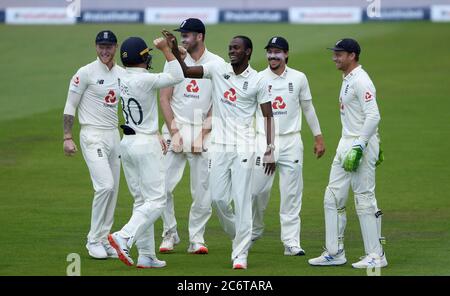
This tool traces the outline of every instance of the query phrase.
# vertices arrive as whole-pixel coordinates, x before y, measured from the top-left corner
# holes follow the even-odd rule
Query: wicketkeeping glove
[[[376,167],[380,165],[384,160],[384,152],[381,146],[381,142],[380,144],[379,151],[378,159],[375,165]]]
[[[365,144],[359,141],[356,141],[352,147],[352,148],[347,154],[344,160],[343,167],[345,171],[351,172],[351,171],[355,172],[357,169],[361,161]]]

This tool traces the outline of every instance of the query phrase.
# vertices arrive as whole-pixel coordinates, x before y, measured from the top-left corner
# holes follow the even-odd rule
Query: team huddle
[[[303,115],[314,137],[314,154],[319,159],[326,151],[319,122],[313,103],[308,81],[304,73],[288,67],[289,42],[281,36],[271,37],[265,47],[268,67],[259,73],[248,64],[254,48],[251,39],[240,35],[232,38],[228,47],[229,62],[207,50],[205,43],[206,30],[201,20],[189,17],[176,29],[180,34],[180,47],[173,33],[163,30],[163,36],[153,41],[155,47],[162,52],[166,60],[163,73],[150,73],[152,56],[146,42],[137,36],[128,38],[120,45],[120,57],[123,67],[115,64],[114,57],[118,44],[115,33],[101,30],[96,37],[97,60],[78,70],[71,80],[64,113],[64,152],[69,156],[78,151],[71,134],[77,109],[80,126],[80,146],[90,174],[94,190],[90,230],[88,234],[86,247],[90,256],[97,259],[118,258],[130,267],[135,264],[129,250],[135,245],[138,251],[137,268],[161,268],[167,264],[156,256],[154,224],[161,217],[163,221],[162,241],[159,248],[160,253],[173,252],[180,240],[177,229],[173,191],[182,178],[185,166],[189,161],[192,204],[189,215],[189,245],[187,252],[193,254],[209,254],[204,237],[206,226],[214,208],[223,229],[232,240],[231,260],[233,269],[247,269],[249,250],[264,234],[264,214],[269,201],[276,168],[280,177],[280,212],[281,238],[286,256],[304,256],[300,238],[303,183],[303,145],[300,132]],[[361,49],[355,40],[347,38],[338,41],[331,49],[337,69],[343,72],[343,82],[339,97],[342,134],[331,168],[329,181],[324,198],[326,250],[318,257],[309,259],[309,264],[321,266],[345,264],[344,235],[346,223],[345,207],[350,187],[354,193],[356,210],[359,218],[365,251],[360,261],[352,264],[353,268],[370,268],[388,266],[382,245],[381,216],[375,196],[375,169],[383,160],[378,129],[380,119],[374,84],[358,62]],[[134,202],[132,214],[128,222],[118,231],[111,233],[118,192],[121,165]],[[120,99],[125,123],[121,125],[123,136],[121,140],[117,112]],[[158,90],[161,110],[165,122],[160,133],[158,117]]]

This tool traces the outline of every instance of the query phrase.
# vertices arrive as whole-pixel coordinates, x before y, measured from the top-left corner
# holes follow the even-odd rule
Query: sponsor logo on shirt
[[[199,91],[199,87],[196,81],[197,80],[191,80],[191,82],[187,85],[186,89],[188,93],[189,92],[192,93],[190,92],[197,93]]]
[[[365,95],[365,102],[368,102],[372,100],[373,99],[373,95],[369,92],[366,92]]]
[[[344,104],[342,102],[342,97],[340,97],[339,100],[339,105],[340,113],[341,115],[345,115],[344,110]]]
[[[234,88],[230,88],[230,89],[224,92],[224,98],[226,99],[221,99],[222,102],[233,106],[236,106],[236,103],[235,103],[237,99],[236,92]]]
[[[347,95],[349,88],[349,84],[347,84],[344,91],[344,95]]]
[[[104,106],[108,107],[112,107],[116,106],[117,100],[115,93],[113,90],[110,90],[106,96],[105,95],[104,102]]]
[[[78,76],[76,76],[73,81],[73,83],[76,85],[74,86],[78,86],[80,82],[80,80]]]
[[[102,85],[104,84],[104,80],[102,79],[98,79],[97,82],[97,84]]]
[[[230,77],[231,76],[227,74],[223,74],[224,79],[228,80]]]
[[[281,111],[287,107],[286,103],[284,101],[281,96],[277,96],[272,103],[272,109],[275,110],[280,110],[278,111],[274,111],[273,114],[274,115],[283,115],[287,114],[287,111]]]

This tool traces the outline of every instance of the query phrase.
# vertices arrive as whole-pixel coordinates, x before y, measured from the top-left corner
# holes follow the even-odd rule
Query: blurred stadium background
[[[362,46],[361,63],[371,76],[376,86],[382,119],[380,130],[387,159],[377,171],[377,199],[385,214],[383,228],[387,241],[386,250],[390,266],[381,271],[381,275],[450,275],[450,182],[450,162],[447,154],[450,150],[450,102],[448,98],[450,91],[450,0],[370,0],[334,1],[330,0],[268,1],[209,0],[179,1],[164,0],[146,1],[129,0],[125,1],[1,0],[0,5],[0,124],[0,216],[2,252],[0,259],[0,275],[66,275],[67,255],[74,253],[81,255],[81,275],[366,275],[366,271],[353,270],[349,264],[336,268],[311,268],[306,259],[319,255],[324,242],[323,192],[328,180],[329,169],[340,134],[340,128],[337,98],[342,78],[331,60],[331,54],[324,49],[342,37],[355,37]],[[232,271],[229,258],[231,243],[220,227],[214,212],[205,234],[211,254],[204,256],[190,256],[185,252],[188,244],[187,221],[190,202],[188,171],[175,192],[177,218],[182,242],[174,254],[158,256],[169,263],[164,270],[141,270],[131,269],[114,260],[98,261],[89,258],[84,247],[89,224],[92,191],[88,172],[80,152],[75,158],[65,158],[62,149],[62,116],[69,80],[78,68],[95,59],[94,38],[97,32],[106,28],[113,30],[121,40],[133,35],[143,36],[149,44],[164,28],[173,29],[186,17],[200,17],[207,23],[206,42],[208,49],[227,59],[227,44],[233,35],[244,34],[252,38],[254,47],[251,63],[256,70],[267,67],[263,48],[270,36],[281,35],[288,39],[291,47],[289,65],[307,74],[327,147],[327,154],[320,161],[313,159],[311,134],[304,122],[302,135],[305,147],[304,174],[304,192],[302,214],[302,246],[307,252],[306,257],[290,258],[282,255],[283,249],[280,240],[278,211],[279,205],[278,181],[274,184],[271,201],[267,211],[265,236],[250,251],[248,271]],[[359,226],[351,197],[348,202],[347,255],[350,263],[358,259],[363,249]],[[122,177],[114,231],[127,221],[131,212],[132,199]],[[154,72],[162,71],[163,62],[161,54],[154,52]],[[155,228],[157,247],[160,242],[161,222]],[[77,137],[79,128],[77,124],[74,128]]]

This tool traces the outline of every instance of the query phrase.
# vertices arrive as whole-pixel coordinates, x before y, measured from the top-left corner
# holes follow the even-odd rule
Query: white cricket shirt
[[[172,98],[170,102],[176,122],[183,124],[197,125],[201,125],[206,117],[211,105],[212,84],[210,79],[200,79],[186,78],[180,83],[174,86]],[[222,58],[212,53],[205,49],[203,55],[196,62],[188,53],[184,61],[187,66],[198,66],[213,61],[218,61],[225,62]],[[164,72],[167,72],[167,62],[164,68]]]
[[[181,67],[177,60],[168,63],[168,69],[167,73],[149,73],[145,68],[129,67],[125,68],[125,72],[119,76],[119,84],[122,107],[125,124],[134,129],[137,133],[154,134],[158,132],[158,118],[157,95],[157,89],[171,86],[182,81],[184,77]]]
[[[340,107],[340,114],[342,126],[342,136],[352,136],[357,137],[361,135],[364,123],[367,117],[374,117],[379,118],[380,116],[376,100],[376,89],[369,76],[362,68],[360,65],[343,78],[343,80],[339,99]]]
[[[256,111],[260,104],[270,101],[267,84],[263,77],[259,74],[249,65],[241,74],[237,75],[234,72],[231,64],[223,61],[216,61],[203,64],[204,78],[211,78],[213,89],[212,94],[213,110],[211,142],[215,143],[231,145],[246,144],[252,144],[255,136],[253,124],[253,118]]]
[[[80,125],[91,125],[98,128],[109,129],[117,128],[118,122],[117,108],[119,99],[118,94],[118,89],[117,78],[120,73],[124,71],[120,66],[114,64],[111,70],[97,58],[95,61],[80,68],[72,78],[70,83],[69,90],[82,95],[78,107],[78,114]]]
[[[286,66],[285,71],[280,75],[275,74],[268,67],[260,73],[267,81],[272,100],[272,108],[274,120],[275,121],[276,135],[283,135],[300,132],[302,120],[302,115],[300,103],[301,100],[311,100],[312,98],[307,78],[304,73],[293,69]],[[256,119],[256,129],[258,133],[265,134],[264,123],[264,118],[260,109],[258,109]]]

